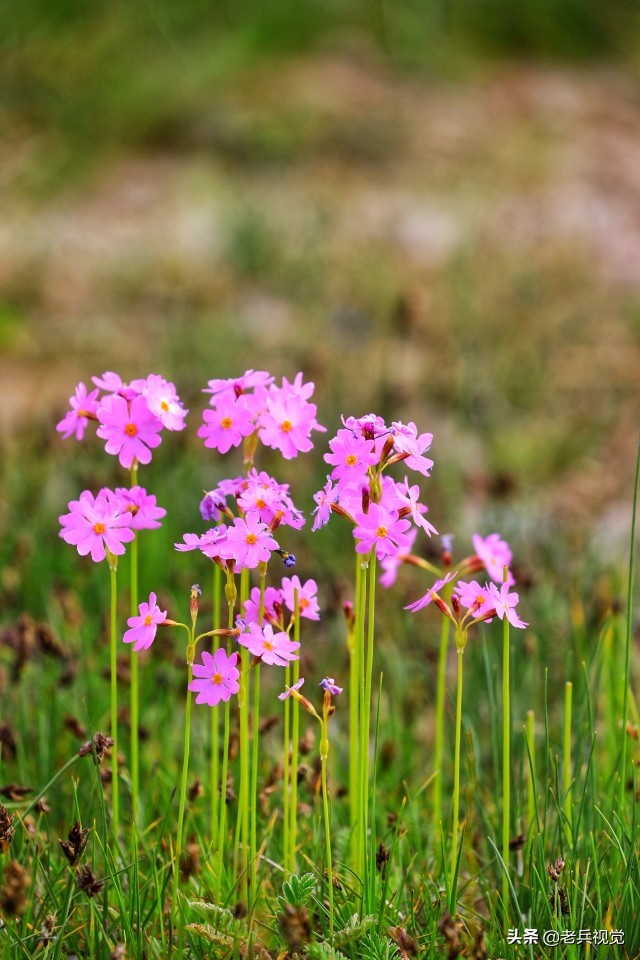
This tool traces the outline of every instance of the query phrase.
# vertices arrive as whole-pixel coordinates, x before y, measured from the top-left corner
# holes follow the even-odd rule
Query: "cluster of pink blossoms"
[[[203,412],[204,423],[197,432],[207,446],[224,454],[231,448],[240,446],[245,439],[256,433],[263,445],[280,451],[285,459],[293,459],[301,452],[308,452],[314,446],[309,436],[313,430],[325,431],[316,419],[317,407],[308,401],[314,390],[314,383],[303,383],[302,373],[298,373],[292,383],[283,377],[281,387],[275,385],[275,378],[266,372],[249,370],[237,379],[211,379],[204,391],[211,394],[210,407]]]
[[[135,463],[148,464],[152,456],[151,450],[161,445],[161,430],[175,431],[184,429],[187,412],[182,405],[174,384],[155,374],[126,383],[114,372],[108,371],[100,377],[91,378],[96,388],[89,392],[81,381],[70,399],[70,409],[56,427],[65,439],[73,435],[78,440],[82,439],[89,420],[98,421],[97,436],[106,441],[105,450],[110,454],[118,456],[120,464],[129,470]]]
[[[147,494],[142,487],[136,486],[131,488],[118,488],[114,491],[103,487],[95,497],[89,490],[82,491],[78,500],[72,500],[69,504],[69,512],[59,517],[61,527],[60,536],[69,544],[75,546],[81,556],[89,555],[95,563],[105,559],[107,551],[115,557],[125,553],[124,544],[134,539],[136,531],[160,527],[159,521],[167,512],[157,505],[155,496]]]
[[[425,477],[429,477],[433,461],[425,456],[433,437],[428,433],[419,434],[414,423],[392,422],[390,427],[377,415],[372,414],[358,419],[351,417],[343,421],[343,427],[329,443],[331,452],[323,457],[333,468],[324,488],[313,496],[316,501],[314,531],[326,524],[333,511],[353,522],[357,553],[365,554],[374,551],[378,561],[394,561],[411,550],[417,529],[422,529],[429,536],[437,531],[426,518],[427,506],[420,502],[419,484],[411,484],[407,475],[400,483],[385,473],[388,467],[401,463]]]
[[[516,609],[520,596],[509,589],[516,583],[511,570],[512,553],[507,542],[502,539],[497,532],[483,538],[478,534],[473,535],[474,554],[461,562],[457,571],[448,573],[440,579],[421,597],[405,608],[415,613],[434,602],[441,612],[459,626],[466,628],[474,623],[489,622],[496,616],[502,620],[506,618],[513,627],[524,628],[528,625],[519,618]],[[474,580],[468,582],[457,578],[461,573],[466,574],[482,569],[486,571],[491,581],[483,585]],[[451,605],[442,597],[441,590],[449,583],[456,583],[452,590]],[[462,609],[467,610],[466,614],[462,615]]]

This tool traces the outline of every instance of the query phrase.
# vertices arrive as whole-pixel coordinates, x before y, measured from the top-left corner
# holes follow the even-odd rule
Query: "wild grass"
[[[182,638],[166,638],[141,659],[140,817],[138,830],[131,824],[132,794],[127,736],[120,741],[121,832],[113,839],[108,763],[77,755],[83,740],[109,728],[109,588],[105,570],[85,567],[60,544],[49,513],[15,526],[3,554],[3,570],[20,561],[20,538],[29,537],[20,591],[7,601],[2,636],[2,751],[0,782],[16,835],[2,857],[0,956],[164,957],[169,956],[356,958],[399,957],[537,957],[545,947],[508,943],[508,929],[554,931],[569,942],[545,949],[567,960],[589,954],[569,938],[576,931],[623,930],[624,946],[598,946],[598,956],[635,958],[640,955],[640,884],[637,804],[638,714],[633,691],[633,550],[626,611],[616,604],[594,617],[586,594],[573,597],[572,623],[567,622],[566,584],[541,580],[523,596],[531,628],[508,639],[512,664],[506,726],[501,625],[493,624],[470,636],[464,654],[464,708],[460,715],[459,852],[452,850],[455,709],[454,650],[443,675],[445,722],[441,770],[434,765],[433,725],[437,696],[437,661],[442,629],[434,616],[417,622],[402,611],[403,598],[422,592],[425,581],[408,569],[392,591],[376,593],[376,654],[367,681],[372,691],[370,833],[364,838],[377,868],[368,878],[354,874],[350,854],[348,706],[336,700],[328,767],[330,811],[322,811],[320,774],[308,749],[311,719],[300,715],[298,779],[295,871],[282,844],[282,722],[276,709],[281,677],[262,676],[261,715],[276,725],[262,734],[252,761],[260,793],[255,839],[256,859],[237,875],[232,855],[241,762],[231,749],[227,858],[218,865],[210,823],[210,708],[194,707],[180,875],[176,863],[179,775],[183,759],[185,665]],[[158,498],[172,507],[165,529],[149,533],[141,545],[140,589],[164,591],[171,614],[187,609],[190,582],[203,584],[201,618],[212,621],[214,594],[206,559],[167,564],[173,540],[192,527],[200,489],[193,484],[194,456],[188,451],[181,462],[154,464]],[[316,549],[337,579],[323,583],[325,617],[318,636],[303,642],[306,675],[329,673],[346,682],[348,631],[340,607],[354,598],[347,551],[329,530],[300,540],[300,575],[316,573]],[[76,821],[91,832],[77,868],[68,863],[59,847]],[[333,859],[333,932],[331,926],[324,824],[330,816]],[[129,653],[124,649],[118,660],[121,690],[127,688]],[[441,790],[442,831],[433,818],[435,784]],[[230,714],[232,745],[243,735],[235,707]],[[129,610],[123,593],[115,614],[122,627]],[[85,468],[65,457],[59,463],[73,474]],[[505,773],[511,798],[505,823]],[[17,504],[26,491],[13,489]],[[119,574],[127,582],[126,559]]]

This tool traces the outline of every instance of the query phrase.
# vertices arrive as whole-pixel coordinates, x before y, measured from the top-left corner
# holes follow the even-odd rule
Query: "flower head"
[[[143,393],[152,414],[158,418],[166,429],[174,431],[184,429],[186,416],[188,412],[182,405],[174,384],[155,374],[151,374],[147,378],[144,386]]]
[[[498,533],[491,533],[484,539],[478,534],[474,534],[472,539],[475,552],[483,564],[491,579],[497,584],[502,584],[504,577],[504,567],[510,568],[512,557],[512,553],[508,543],[502,539]],[[512,585],[515,581],[510,575],[507,580]]]
[[[298,692],[305,682],[304,678],[301,678],[289,687],[287,687],[285,691],[279,695],[279,699],[283,701],[291,696],[294,692]]]
[[[357,553],[368,553],[375,548],[377,558],[380,560],[386,556],[395,554],[408,548],[409,541],[407,535],[410,528],[410,522],[405,519],[399,519],[397,511],[391,511],[382,505],[371,503],[368,513],[356,512],[356,526],[353,531],[353,535],[359,542],[356,546]]]
[[[452,580],[457,576],[457,571],[447,573],[445,577],[436,581],[423,597],[405,607],[408,611],[416,612],[426,607],[433,601],[439,601],[438,593],[442,588],[446,584]]]
[[[280,451],[285,459],[293,459],[301,452],[307,452],[314,447],[310,438],[311,430],[325,430],[316,420],[317,405],[308,402],[308,398],[314,391],[314,383],[302,384],[302,374],[298,374],[293,383],[289,383],[284,377],[281,389],[272,384],[265,392],[266,408],[260,415],[258,421],[260,441],[266,446]]]
[[[278,550],[278,544],[271,535],[266,525],[260,521],[256,513],[252,511],[244,518],[235,518],[232,526],[226,528],[227,532],[226,541],[222,546],[219,555],[225,559],[234,559],[238,565],[248,568],[256,568],[260,562],[268,562],[272,551]]]
[[[106,452],[118,456],[121,465],[129,470],[136,460],[142,464],[148,464],[151,459],[151,450],[161,444],[162,423],[150,410],[145,397],[135,396],[129,403],[123,396],[113,395],[104,398],[97,410],[97,416],[100,423],[97,430],[97,435],[106,441],[105,448]]]
[[[327,677],[320,681],[319,685],[326,691],[333,696],[339,695],[343,692],[343,688],[338,686],[335,682],[333,678],[329,678]]]
[[[152,592],[149,596],[149,601],[139,603],[139,615],[130,617],[127,622],[129,627],[122,638],[125,643],[134,643],[133,650],[149,649],[155,638],[158,626],[167,620],[167,611],[161,611],[156,602],[156,594]]]
[[[286,666],[288,662],[299,659],[297,652],[300,646],[299,642],[291,641],[285,632],[274,633],[273,627],[269,623],[262,627],[255,623],[249,623],[247,632],[239,634],[238,642],[249,649],[254,656],[261,658],[264,663],[272,665]]]
[[[217,705],[220,701],[227,702],[231,696],[239,692],[239,671],[236,666],[238,656],[235,652],[227,656],[225,650],[220,648],[212,655],[204,650],[202,654],[202,664],[194,663],[192,667],[194,678],[189,685],[189,690],[197,693],[196,703],[204,703],[211,706]]]
[[[230,448],[239,446],[245,437],[249,437],[254,431],[253,414],[243,395],[236,398],[235,394],[221,393],[215,396],[212,402],[214,407],[204,409],[203,416],[204,424],[198,429],[198,436],[202,438],[206,447],[217,449],[219,453],[226,454]]]
[[[135,535],[131,527],[131,515],[127,510],[122,500],[110,491],[102,490],[95,498],[89,490],[81,492],[79,499],[69,502],[69,513],[58,517],[62,528],[59,535],[68,543],[75,546],[81,556],[91,555],[93,561],[98,562],[105,559],[107,549],[113,555],[122,555],[125,551],[124,543],[132,541]]]
[[[62,420],[57,424],[56,429],[66,439],[74,433],[76,440],[82,440],[89,418],[95,419],[98,403],[97,399],[99,391],[95,389],[88,393],[85,383],[81,382],[76,386],[74,394],[69,401],[71,408]]]
[[[295,591],[298,590],[298,604],[301,618],[316,620],[320,619],[317,597],[317,583],[311,578],[302,585],[298,576],[282,578],[282,597],[285,604],[292,613],[295,609]]]
[[[529,625],[519,618],[515,609],[519,601],[519,595],[514,592],[509,592],[510,585],[509,582],[504,582],[500,588],[493,583],[489,585],[489,593],[491,605],[495,607],[497,616],[502,620],[506,617],[510,624],[517,628],[524,628]]]
[[[148,494],[142,486],[134,486],[130,488],[116,488],[115,494],[120,497],[126,508],[131,514],[131,528],[135,530],[148,529],[156,529],[161,527],[160,521],[166,514],[166,509],[157,506],[157,500],[155,495]]]
[[[329,443],[332,452],[324,455],[324,460],[334,467],[331,474],[331,479],[338,481],[341,487],[357,484],[366,478],[368,467],[376,463],[379,459],[374,449],[372,442],[354,434],[349,429],[341,429]]]

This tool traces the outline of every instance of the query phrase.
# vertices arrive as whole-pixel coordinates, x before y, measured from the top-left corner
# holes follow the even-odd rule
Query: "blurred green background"
[[[76,382],[113,368],[126,377],[157,371],[174,380],[191,413],[189,437],[167,440],[147,484],[173,498],[175,529],[191,529],[200,490],[236,468],[202,451],[195,437],[206,379],[258,368],[315,379],[320,420],[334,431],[340,415],[375,410],[433,432],[436,467],[425,492],[436,527],[456,532],[464,554],[470,532],[498,529],[514,542],[523,584],[560,583],[567,605],[587,581],[594,610],[612,600],[592,589],[593,572],[619,566],[626,558],[633,464],[638,436],[640,341],[640,89],[638,85],[638,6],[633,2],[466,0],[419,2],[282,0],[206,3],[201,0],[96,3],[34,0],[0,6],[0,383],[0,514],[2,599],[6,610],[47,607],[47,544],[59,552],[55,517],[82,486],[118,480],[94,441],[80,450],[53,432]],[[326,471],[319,454],[294,470],[298,499],[306,510]],[[335,534],[326,533],[313,566],[338,581]],[[298,549],[310,567],[313,544]]]

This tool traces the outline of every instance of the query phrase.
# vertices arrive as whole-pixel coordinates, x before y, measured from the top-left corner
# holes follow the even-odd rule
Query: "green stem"
[[[358,765],[359,795],[358,828],[358,871],[365,891],[366,873],[365,869],[366,857],[366,815],[367,793],[364,781],[366,768],[365,764],[368,747],[365,724],[366,701],[365,678],[366,673],[365,628],[367,581],[363,571],[366,567],[366,561],[361,560],[360,591],[358,609],[356,645],[359,676],[358,675],[359,723],[358,727],[359,735]]]
[[[186,801],[190,743],[192,694],[189,688],[193,676],[192,663],[188,663],[188,675],[185,716],[183,756],[177,833],[174,887],[172,909],[173,914],[175,907],[180,876],[180,863],[183,847],[183,835]],[[191,634],[191,641],[193,642],[194,632],[192,629]]]
[[[535,829],[536,821],[535,770],[535,715],[533,710],[527,710],[526,721],[525,735],[528,746],[529,765],[527,779],[527,810],[528,830],[529,844],[533,838],[533,830]]]
[[[370,728],[372,699],[372,684],[374,649],[375,611],[375,596],[377,557],[374,550],[370,555],[369,563],[367,641],[366,674],[365,679],[363,752],[363,775],[361,786],[363,797],[363,824],[364,854],[366,862],[368,845],[367,840],[369,828],[375,834],[375,823],[369,824],[369,765]],[[367,914],[373,910],[373,886],[375,882],[375,863],[369,858],[368,865],[365,861],[365,871],[367,895]]]
[[[444,746],[444,732],[446,689],[446,672],[450,632],[450,620],[443,615],[442,620],[437,676],[434,755],[435,775],[433,789],[433,826],[434,854],[438,862],[441,855],[442,805],[443,781],[442,770]],[[443,598],[448,603],[450,596],[450,588],[446,587],[443,591]]]
[[[357,869],[358,865],[357,830],[360,808],[358,755],[359,729],[358,723],[360,706],[358,681],[359,675],[359,651],[357,641],[358,620],[361,583],[361,557],[356,552],[354,614],[353,621],[349,627],[348,642],[350,679],[349,686],[349,741],[350,745],[349,758],[349,798],[352,865],[353,869]]]
[[[508,871],[510,858],[509,842],[510,838],[510,779],[511,773],[510,762],[511,727],[510,704],[510,627],[508,619],[505,614],[503,621],[503,776],[502,854],[505,870],[503,877],[503,907],[505,915],[505,929],[508,923],[509,885]]]
[[[248,896],[248,877],[249,791],[249,672],[250,655],[247,648],[243,647],[241,653],[241,664],[240,687],[238,695],[240,750],[240,774],[239,797],[234,850],[234,863],[237,876],[239,872],[241,882],[241,896],[246,904]],[[248,569],[243,569],[241,573],[240,598],[240,608],[242,611],[244,602],[248,597]]]
[[[619,794],[619,809],[621,818],[624,813],[624,805],[627,775],[627,739],[628,707],[630,676],[630,663],[632,636],[632,616],[635,563],[637,509],[638,505],[638,490],[640,478],[640,446],[639,444],[636,465],[632,514],[627,602],[625,650],[625,665],[623,689],[622,722],[621,736],[622,740],[621,747]]]
[[[254,898],[257,892],[257,818],[258,794],[259,742],[260,688],[260,665],[256,664],[254,675],[254,693],[252,737],[250,827],[250,849],[251,891]],[[258,618],[259,626],[262,626],[264,617],[264,601],[266,582],[266,566],[260,568],[260,594]]]
[[[222,767],[220,785],[220,808],[217,855],[215,882],[216,899],[220,898],[221,891],[226,829],[226,812],[227,804],[226,800],[229,756],[230,724],[230,699],[225,703],[224,712],[223,746]],[[225,592],[227,601],[228,613],[228,628],[232,629],[234,625],[234,613],[236,593],[233,573],[228,573]],[[227,647],[228,654],[231,644],[229,640]]]
[[[327,782],[327,762],[329,750],[328,729],[326,716],[322,722],[321,763],[321,772],[325,837],[325,851],[329,901],[329,937],[333,938],[334,922],[334,910],[333,877],[331,842],[331,832],[329,808]]]
[[[291,697],[286,697],[283,703],[284,711],[284,738],[283,751],[284,755],[283,766],[283,864],[286,872],[289,868],[290,824],[290,791],[291,787],[290,780],[290,752],[291,748],[290,735]],[[285,669],[285,688],[288,689],[291,685],[291,669],[288,663]]]
[[[130,711],[130,743],[132,794],[132,819],[134,823],[138,823],[139,801],[139,656],[136,650],[131,650]],[[138,614],[138,542],[136,537],[131,544],[131,611],[133,617]]]
[[[210,737],[211,743],[210,766],[210,791],[211,795],[210,818],[210,833],[211,843],[215,845],[219,821],[220,797],[219,768],[220,764],[219,749],[219,711],[217,705],[211,709],[211,718]],[[214,563],[213,574],[213,610],[212,625],[214,630],[220,629],[221,570],[218,565]]]
[[[138,823],[139,801],[139,662],[138,653],[132,649],[131,656],[130,711],[130,748],[132,792],[132,819],[134,823]],[[136,530],[136,535],[130,546],[130,593],[131,615],[135,617],[138,613],[138,571],[139,567],[138,546],[138,536]],[[137,485],[137,464],[134,460],[130,475],[130,484],[132,488]]]
[[[110,564],[110,665],[111,707],[111,736],[114,740],[111,757],[112,767],[112,828],[114,841],[117,847],[119,831],[119,798],[118,775],[118,708],[117,685],[117,570],[113,560]]]
[[[296,867],[297,821],[298,804],[297,802],[298,770],[299,731],[300,725],[300,703],[294,698],[292,705],[292,737],[291,760],[291,786],[289,854],[289,863],[290,871],[294,874]],[[300,644],[300,620],[299,591],[295,587],[294,592],[294,641]],[[298,682],[300,675],[300,659],[293,661],[293,684]]]
[[[450,895],[449,911],[451,915],[455,915],[457,903],[457,870],[459,823],[460,768],[460,762],[463,680],[463,660],[464,646],[457,643],[457,679],[456,718],[454,760],[453,820],[453,830],[451,856]]]
[[[571,786],[572,782],[571,763],[571,733],[572,711],[572,683],[567,681],[565,685],[564,718],[563,762],[564,812],[567,820],[568,830],[571,831],[572,827],[572,809]]]

